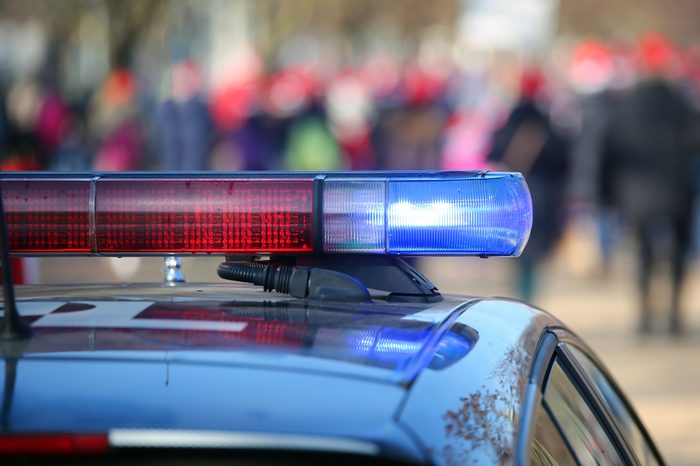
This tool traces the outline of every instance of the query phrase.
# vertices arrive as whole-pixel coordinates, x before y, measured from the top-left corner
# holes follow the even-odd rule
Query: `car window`
[[[534,465],[555,466],[576,466],[576,462],[564,439],[554,423],[549,412],[543,405],[539,405],[534,432],[533,439],[530,448],[530,463]]]
[[[659,464],[648,442],[635,418],[621,396],[617,393],[612,384],[589,356],[577,347],[567,344],[566,346],[580,364],[583,370],[591,381],[596,391],[619,427],[629,446],[633,451],[642,465],[655,465]]]
[[[544,403],[552,414],[554,420],[571,447],[580,464],[587,465],[620,465],[625,464],[597,417],[560,365],[557,359],[553,365],[545,388]]]

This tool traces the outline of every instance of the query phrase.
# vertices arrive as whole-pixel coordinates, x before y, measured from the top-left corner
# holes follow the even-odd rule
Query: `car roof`
[[[64,358],[79,354],[81,358],[107,358],[111,357],[160,360],[159,352],[181,360],[193,358],[203,364],[221,359],[233,364],[239,359],[249,361],[253,359],[259,365],[369,379],[384,383],[408,384],[432,356],[432,345],[446,329],[442,325],[454,313],[473,302],[475,298],[454,298],[435,303],[394,303],[378,302],[356,303],[301,300],[277,293],[262,293],[251,286],[235,284],[184,284],[178,286],[126,284],[113,287],[89,286],[18,287],[18,306],[22,315],[30,321],[36,334],[25,350],[25,354],[53,354]],[[465,328],[456,337],[462,344],[451,357],[457,357],[468,351],[478,337],[475,331]]]
[[[176,286],[138,284],[134,285],[26,286],[17,288],[18,308],[32,323],[35,338],[12,347],[4,345],[5,356],[17,357],[17,382],[10,419],[11,430],[22,432],[96,432],[147,429],[273,433],[277,435],[316,435],[324,438],[364,440],[396,459],[423,460],[435,454],[439,463],[455,460],[449,456],[494,457],[513,447],[509,434],[490,443],[465,437],[435,436],[435,432],[459,432],[460,414],[473,394],[484,393],[484,402],[519,406],[520,387],[524,387],[530,360],[543,327],[556,321],[544,313],[516,301],[447,296],[438,303],[390,303],[380,299],[367,303],[341,303],[300,300],[238,284],[184,284]],[[518,418],[512,412],[500,421],[505,432],[515,432]],[[460,448],[449,447],[453,442],[465,444]],[[478,419],[476,410],[468,422]]]

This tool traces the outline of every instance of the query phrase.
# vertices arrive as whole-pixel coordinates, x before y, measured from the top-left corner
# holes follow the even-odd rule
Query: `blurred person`
[[[50,90],[43,93],[42,95],[35,122],[35,134],[42,152],[41,156],[44,166],[48,166],[52,163],[56,152],[62,144],[70,130],[71,116],[69,109],[62,96],[56,91]]]
[[[287,147],[285,168],[294,171],[325,171],[340,170],[346,168],[337,140],[331,132],[322,114],[318,112],[309,112],[294,121],[289,130],[289,138]]]
[[[35,80],[28,81],[20,81],[13,86],[8,96],[7,107],[8,117],[8,139],[5,146],[4,155],[9,158],[4,162],[25,166],[29,169],[60,169],[66,165],[66,151],[78,142],[81,147],[75,149],[85,152],[87,148],[84,140],[78,140],[74,137],[76,133],[76,118],[61,94],[52,88],[45,89]],[[89,167],[81,166],[75,168],[84,169]]]
[[[373,103],[371,98],[369,86],[351,72],[344,72],[335,77],[329,84],[325,98],[325,104],[328,113],[330,126],[346,159],[351,170],[368,170],[374,167],[374,155],[371,143],[371,132],[370,121],[373,110]]]
[[[441,157],[442,137],[447,118],[443,112],[430,106],[418,105],[402,106],[384,107],[379,111],[376,125],[373,132],[373,142],[376,152],[376,164],[378,169],[403,170],[435,170],[441,167]]]
[[[474,110],[465,110],[456,114],[445,128],[445,141],[442,156],[442,167],[447,170],[482,170],[487,168],[487,160],[491,147],[491,138],[496,124],[501,122],[495,117],[501,111],[499,102],[491,96],[487,96]]]
[[[66,171],[86,171],[90,170],[92,163],[92,159],[91,155],[92,147],[89,137],[87,127],[83,119],[77,114],[72,114],[66,124],[67,128],[64,136],[56,150],[49,166],[49,170]]]
[[[215,144],[212,155],[212,168],[216,170],[260,170],[268,166],[266,162],[268,157],[267,152],[263,146],[265,139],[255,114],[254,109],[260,86],[260,77],[256,59],[252,61],[256,63],[247,62],[240,66],[238,70],[230,72],[227,80],[216,88],[210,98],[210,112],[215,129],[219,136]]]
[[[284,160],[290,127],[292,123],[292,119],[288,117],[282,117],[266,112],[259,112],[249,116],[243,123],[240,129],[233,133],[229,133],[226,137],[230,144],[230,149],[234,159],[238,159],[237,164],[247,170],[278,170],[284,168]]]
[[[518,261],[519,270],[518,283],[519,294],[524,301],[532,302],[537,286],[536,280],[537,266],[552,250],[561,236],[564,229],[563,201],[569,164],[568,159],[568,141],[554,129],[547,113],[537,102],[544,88],[544,77],[538,68],[529,68],[522,73],[521,81],[520,98],[502,127],[493,134],[492,148],[488,157],[489,161],[510,171],[521,172],[526,179],[531,192],[534,213],[531,233],[528,245]]]
[[[580,94],[580,130],[572,144],[572,162],[569,191],[572,217],[571,226],[567,233],[568,243],[575,245],[576,249],[572,250],[572,254],[597,257],[598,263],[586,263],[579,259],[575,261],[578,267],[587,266],[587,272],[594,271],[599,263],[602,268],[603,276],[607,276],[612,266],[613,253],[616,245],[616,233],[619,222],[616,210],[606,202],[600,202],[598,184],[603,147],[610,122],[610,118],[623,90],[630,85],[629,80],[625,77],[626,61],[623,55],[597,40],[587,39],[578,44],[572,54],[568,70],[568,78],[573,87]],[[597,237],[597,252],[592,241],[592,237]]]
[[[337,140],[330,128],[325,106],[321,96],[325,93],[318,68],[314,63],[302,63],[287,66],[273,75],[264,95],[263,108],[267,113],[269,118],[267,130],[277,130],[271,134],[284,144],[283,160],[280,166],[285,169],[300,171],[323,171],[344,169],[346,165]],[[273,163],[279,154],[271,154]]]
[[[445,108],[442,98],[447,88],[445,76],[437,75],[415,64],[406,68],[398,95],[388,96],[387,101],[380,108],[377,115],[377,122],[373,132],[373,141],[376,153],[377,168],[399,170],[433,170],[440,169],[444,132],[449,116],[449,109]]]
[[[664,256],[670,259],[671,294],[667,310],[671,335],[680,335],[684,329],[680,311],[681,293],[686,270],[687,254],[691,237],[691,220],[693,193],[691,136],[693,131],[694,115],[687,98],[669,77],[675,74],[673,47],[661,36],[650,36],[640,41],[639,52],[640,64],[646,76],[623,97],[613,111],[602,154],[600,182],[601,197],[619,210],[632,229],[638,242],[638,289],[640,301],[639,332],[645,334],[652,332],[652,275]]]
[[[441,157],[442,168],[446,170],[481,170],[486,168],[486,162],[491,146],[491,137],[496,128],[502,122],[500,117],[508,110],[510,106],[503,108],[494,84],[484,69],[455,70],[448,82],[448,93],[455,106],[444,129],[444,140]]]
[[[234,136],[238,142],[238,147],[249,169],[296,170],[337,170],[346,167],[336,139],[329,129],[327,116],[322,101],[319,97],[323,94],[318,70],[312,64],[298,63],[283,68],[265,77],[259,87],[254,105],[243,124]]]
[[[7,91],[0,81],[0,157],[1,157],[8,153],[10,141],[10,124],[8,116],[8,110],[6,102],[7,95]]]
[[[36,134],[36,125],[39,113],[42,106],[42,91],[38,82],[33,79],[22,79],[12,84],[8,92],[5,104],[7,126],[6,143],[3,152],[3,159],[2,163],[5,170],[20,170],[25,166],[28,170],[44,168],[43,152]]]
[[[695,121],[692,128],[700,128],[700,94],[700,44],[695,44],[688,47],[685,51],[684,56],[685,74],[682,83],[684,90],[688,93],[694,113]],[[695,131],[690,135],[690,142],[693,152],[692,170],[695,189],[695,194],[693,212],[693,224],[692,229],[693,233],[692,244],[691,248],[693,257],[697,257],[700,253],[700,196],[698,195],[700,192],[700,131]]]
[[[331,167],[338,167],[333,161],[337,158],[337,148],[324,143],[335,142],[325,123],[326,119],[315,97],[319,93],[318,81],[311,68],[303,65],[290,66],[266,75],[253,74],[242,79],[232,75],[231,81],[212,96],[212,113],[217,127],[222,134],[215,155],[218,164],[250,170],[308,169],[312,166],[321,166],[325,158],[331,159]]]
[[[142,122],[139,116],[139,107],[136,98],[136,81],[131,71],[126,69],[119,69],[112,72],[98,91],[92,103],[92,125],[91,129],[98,142],[98,146],[93,163],[94,169],[100,171],[128,171],[139,170],[142,166],[145,142]]]
[[[6,156],[0,163],[0,171],[31,171],[44,170],[38,159],[30,155],[20,154]]]
[[[314,68],[300,63],[282,65],[280,69],[273,71],[266,77],[259,101],[259,117],[254,119],[246,129],[253,130],[243,136],[246,159],[251,163],[255,163],[257,158],[264,157],[256,163],[262,163],[263,169],[289,169],[294,170],[307,169],[311,166],[315,166],[317,160],[323,160],[325,148],[324,144],[331,139],[323,122],[318,120],[323,118],[315,104],[316,93],[320,92],[318,80],[314,73]],[[328,157],[335,157],[337,149],[333,146]],[[253,150],[255,146],[263,150],[259,152]],[[310,124],[304,124],[307,119]]]
[[[198,171],[210,168],[210,157],[214,136],[213,126],[207,104],[202,94],[202,77],[198,68],[192,61],[184,61],[173,66],[169,74],[168,91],[159,106],[156,117],[160,163],[162,168],[168,170]]]

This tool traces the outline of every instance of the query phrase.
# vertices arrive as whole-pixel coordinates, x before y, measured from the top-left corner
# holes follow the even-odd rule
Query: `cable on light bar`
[[[430,255],[519,255],[526,244],[532,223],[532,205],[527,185],[521,175],[512,173],[455,172],[418,173],[369,172],[365,173],[241,174],[205,177],[201,176],[180,177],[160,174],[106,174],[91,176],[60,175],[2,174],[2,193],[12,254],[68,254],[124,255],[201,253],[212,254],[288,254],[311,253]]]

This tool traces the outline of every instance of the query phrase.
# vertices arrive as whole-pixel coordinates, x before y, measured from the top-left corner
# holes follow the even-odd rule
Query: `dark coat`
[[[567,141],[553,129],[546,114],[531,101],[522,101],[512,111],[503,127],[494,134],[492,149],[489,155],[489,161],[504,165],[506,169],[523,173],[530,188],[534,210],[533,225],[528,245],[523,254],[524,257],[540,258],[550,252],[563,232],[564,224],[563,201],[569,165]]]
[[[690,216],[693,196],[693,179],[691,167],[692,148],[690,142],[693,117],[691,109],[684,95],[671,84],[660,80],[642,82],[620,99],[619,103],[613,111],[603,150],[601,165],[600,188],[603,201],[620,209],[627,219],[634,224],[645,221],[653,216],[663,216],[671,220]]]

